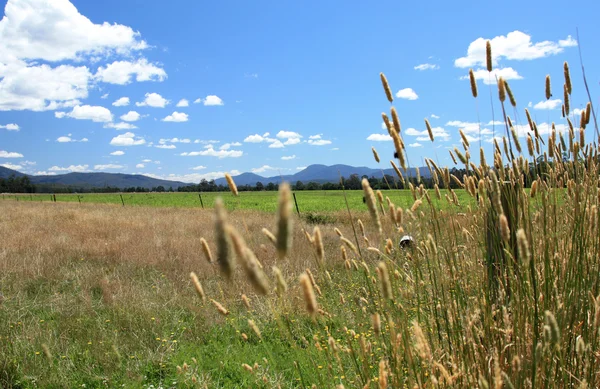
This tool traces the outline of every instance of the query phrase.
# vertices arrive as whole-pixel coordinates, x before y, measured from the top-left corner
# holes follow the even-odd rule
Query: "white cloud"
[[[242,145],[242,144],[238,142],[235,142],[231,143],[227,143],[223,144],[220,148],[222,150],[227,150],[231,148],[232,147],[237,147]]]
[[[256,168],[251,169],[251,172],[254,173],[263,173],[270,170],[278,170],[278,168],[269,166],[270,165],[263,165],[262,167]]]
[[[418,95],[416,93],[412,88],[405,88],[400,90],[396,93],[396,97],[409,100],[414,100],[418,99]]]
[[[319,139],[317,140],[308,140],[308,144],[310,145],[317,146],[321,146],[328,145],[332,143],[330,140]]]
[[[138,82],[149,81],[163,81],[167,76],[166,72],[161,68],[149,63],[144,57],[135,62],[125,61],[116,61],[104,67],[100,67],[94,77],[102,82],[121,85],[125,85],[130,83],[133,75]]]
[[[143,175],[154,178],[168,180],[184,182],[189,183],[197,183],[204,179],[209,181],[215,179],[224,177],[226,172],[208,172],[206,173],[196,173],[181,175],[174,174],[164,175],[159,175],[148,173],[143,173]],[[241,174],[241,172],[235,169],[227,172],[234,176]]]
[[[503,59],[510,60],[531,60],[561,53],[565,47],[570,47],[578,45],[569,35],[566,40],[559,40],[558,42],[546,41],[532,43],[531,36],[519,31],[513,31],[504,36],[498,36],[491,39],[492,59],[493,65],[497,66],[498,62]],[[486,66],[486,43],[487,39],[479,38],[468,45],[467,56],[456,59],[454,63],[456,67],[463,68],[478,66],[482,67]]]
[[[95,24],[82,14],[67,0],[56,1],[34,0],[21,1],[11,0],[6,3],[4,18],[0,22],[0,73],[0,110],[32,110],[36,111],[51,110],[63,107],[74,107],[76,100],[88,97],[88,85],[93,76],[86,66],[61,65],[53,67],[45,63],[40,65],[38,60],[48,62],[69,61],[80,62],[87,58],[99,59],[113,55],[128,55],[133,51],[141,50],[147,48],[147,44],[139,38],[139,34],[129,27],[114,23]]]
[[[134,133],[130,132],[126,132],[115,137],[111,140],[110,144],[114,146],[129,146],[142,145],[147,142],[142,138],[136,137]]]
[[[99,98],[103,99],[107,99],[109,97],[109,93],[106,93],[104,94]]]
[[[313,135],[309,136],[309,139],[321,139],[321,138],[323,134],[316,134],[318,135]]]
[[[116,164],[99,164],[94,166],[94,170],[101,170],[118,169],[122,169],[124,166]]]
[[[297,144],[301,142],[300,138],[289,138],[282,144],[287,145],[292,145]],[[310,140],[309,142],[311,142]]]
[[[421,70],[419,71],[428,70],[436,70],[440,68],[439,65],[426,63],[425,64],[421,64],[414,67],[415,70]]]
[[[456,127],[463,130],[463,133],[468,134],[475,133],[485,135],[492,134],[492,130],[485,127],[489,126],[500,125],[504,125],[504,122],[498,121],[490,121],[486,124],[481,123],[481,124],[473,122],[466,122],[454,120],[455,121],[448,121],[445,126]]]
[[[280,139],[298,138],[302,138],[302,136],[298,133],[290,131],[284,131],[282,130],[277,133],[276,137]]]
[[[340,149],[337,147],[335,147],[330,149],[333,151],[337,151]]]
[[[523,78],[518,72],[511,67],[506,67],[504,68],[494,68],[491,73],[486,70],[488,69],[478,69],[474,71],[474,76],[476,80],[483,80],[484,84],[490,85],[494,85],[497,83],[496,79],[501,77],[505,80],[518,80]],[[464,80],[469,79],[469,75],[464,75],[459,79]]]
[[[256,134],[248,136],[244,140],[244,142],[249,143],[260,143],[265,141],[265,136],[264,138],[263,136]]]
[[[70,137],[66,136],[62,136],[58,138],[57,139],[56,141],[60,143],[72,142],[73,141]]]
[[[10,124],[4,125],[0,125],[0,129],[5,129],[9,131],[19,131],[20,129],[20,128],[17,124],[11,123]]]
[[[392,141],[392,137],[388,134],[380,134],[376,133],[378,134],[371,134],[365,139],[372,141]]]
[[[189,105],[189,101],[186,99],[181,99],[176,105],[176,107],[188,107]]]
[[[202,102],[202,98],[198,98],[192,103],[197,104],[198,104]]]
[[[112,122],[104,125],[105,128],[113,128],[117,130],[124,130],[135,129],[138,128],[134,125],[130,123],[121,122],[117,123],[112,123]]]
[[[141,116],[138,112],[134,111],[129,111],[129,112],[121,116],[120,117],[121,120],[128,122],[134,122],[140,119],[142,117]]]
[[[558,108],[561,107],[562,101],[563,100],[557,99],[551,99],[549,100],[541,101],[534,105],[533,108],[539,110],[553,110]]]
[[[136,106],[147,106],[152,107],[163,108],[170,103],[170,101],[162,97],[160,94],[156,93],[146,93],[145,98],[143,102],[136,102]]]
[[[431,118],[435,119],[439,119],[441,117],[434,114],[431,114]]]
[[[201,165],[191,168],[191,170],[202,170],[206,169],[206,167]]]
[[[162,139],[162,137],[159,141],[159,144],[174,143],[191,143],[191,140],[187,138],[178,138],[174,137],[176,138],[166,139]]]
[[[0,158],[22,158],[23,156],[22,154],[15,152],[10,152],[2,150],[0,150]]]
[[[290,156],[282,156],[281,159],[284,160],[292,160],[296,158],[296,155],[292,155]]]
[[[295,168],[297,169],[295,170],[302,170],[306,169],[306,166],[300,166]]]
[[[176,146],[172,144],[168,145],[164,144],[159,144],[161,145],[157,145],[153,146],[156,148],[163,149],[176,149]]]
[[[3,163],[5,164],[0,164],[0,166],[10,169],[15,170],[21,171],[19,170],[23,169],[23,166],[9,163]]]
[[[138,164],[137,163],[135,167],[138,168],[145,168],[145,165],[141,163]]]
[[[207,156],[218,157],[219,159],[228,158],[235,158],[243,156],[243,152],[238,150],[214,150],[213,145],[208,145],[206,149],[202,151],[192,152],[186,152],[179,154],[182,156]]]
[[[271,148],[283,148],[285,147],[283,143],[282,142],[278,140],[274,140],[268,147]]]
[[[194,103],[202,101],[205,106],[220,106],[224,105],[224,103],[222,99],[215,95],[209,95],[204,99],[197,99]]]
[[[409,147],[417,148],[418,147],[422,147],[422,144],[418,143],[419,142],[414,142],[416,143],[409,144]]]
[[[411,136],[418,136],[417,141],[428,141],[430,140],[428,131],[426,129],[421,131],[417,130],[414,128],[409,128],[404,131],[404,134]],[[442,127],[432,127],[432,132],[435,139],[447,140],[450,138],[450,134]]]
[[[220,142],[221,141],[213,140],[205,140],[197,139],[192,143],[199,144],[215,144]]]
[[[84,172],[88,171],[88,169],[89,165],[85,164],[86,165],[71,165],[67,167],[52,166],[52,167],[48,169],[48,171],[53,172]]]
[[[125,154],[125,152],[120,150],[116,150],[118,151],[115,151],[111,153],[110,154],[110,155],[115,156],[121,156]]]
[[[187,122],[188,120],[188,114],[174,111],[173,114],[167,116],[161,121],[168,122]]]
[[[74,107],[72,111],[68,113],[62,112],[55,112],[55,117],[59,118],[68,117],[80,120],[91,120],[95,122],[110,122],[114,119],[111,111],[104,107],[98,106],[83,105],[83,106],[78,105]]]
[[[126,106],[130,104],[130,100],[129,97],[122,97],[111,104],[114,106]]]

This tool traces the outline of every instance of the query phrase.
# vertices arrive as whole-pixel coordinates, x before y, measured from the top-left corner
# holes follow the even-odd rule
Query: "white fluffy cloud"
[[[282,156],[281,159],[284,160],[292,160],[296,158],[296,155],[292,155],[290,156]]]
[[[129,112],[121,116],[120,117],[121,120],[128,122],[134,122],[140,119],[142,117],[141,116],[138,112],[134,111],[129,111]]]
[[[282,130],[283,131],[279,131],[276,135],[277,138],[281,139],[298,138],[302,138],[302,137],[299,133],[290,131],[286,131]]]
[[[474,76],[476,80],[483,80],[484,84],[490,85],[491,84],[493,85],[497,83],[496,79],[501,77],[505,80],[518,80],[523,78],[518,72],[511,67],[507,67],[503,68],[494,68],[491,73],[486,70],[488,69],[479,69],[474,71]],[[469,75],[465,75],[460,78],[464,80],[469,79]]]
[[[237,150],[215,150],[212,145],[207,145],[206,149],[202,151],[190,152],[186,152],[179,154],[182,156],[207,156],[218,157],[219,159],[228,158],[237,158],[243,156],[243,151]]]
[[[116,151],[113,152],[109,154],[111,155],[114,156],[121,156],[125,154],[125,152],[120,150]]]
[[[372,141],[392,141],[392,137],[388,134],[384,134],[374,133],[376,134],[371,134],[365,139]]]
[[[174,111],[171,115],[169,115],[162,119],[162,121],[167,122],[187,122],[188,120],[188,114]]]
[[[110,145],[117,146],[131,146],[142,145],[146,143],[144,139],[140,137],[136,137],[134,133],[130,132],[126,132],[115,137],[111,139]]]
[[[167,105],[168,105],[170,101],[162,97],[160,94],[156,93],[147,93],[146,92],[144,101],[140,102],[136,102],[137,107],[138,106],[147,106],[152,107],[163,108]]]
[[[22,158],[23,156],[22,154],[15,152],[10,152],[2,150],[0,150],[0,158]]]
[[[206,169],[206,166],[198,165],[200,166],[197,166],[190,169],[192,170],[202,170]]]
[[[21,171],[24,167],[20,165],[8,163],[2,163],[4,164],[0,164],[0,166],[10,169],[14,170]]]
[[[138,168],[145,168],[145,165],[141,163],[138,164],[137,163],[135,167]]]
[[[466,122],[454,120],[455,121],[450,121],[446,123],[446,126],[455,127],[461,129],[463,133],[468,134],[475,133],[485,135],[492,134],[492,131],[488,127],[496,125],[504,125],[504,122],[500,121],[489,121],[488,123],[484,123]]]
[[[130,100],[129,97],[122,97],[111,104],[114,106],[126,106],[130,104]]]
[[[122,169],[124,166],[116,164],[99,164],[94,166],[94,170],[101,170],[118,169]]]
[[[244,142],[249,143],[258,143],[265,142],[266,140],[266,138],[258,134],[254,134],[249,136],[244,139]]]
[[[409,100],[414,100],[418,99],[418,95],[416,93],[412,88],[405,88],[400,90],[396,93],[396,97]]]
[[[410,144],[407,146],[415,148],[419,147],[423,147],[423,145],[417,142]]]
[[[263,173],[270,170],[278,170],[278,168],[269,166],[270,165],[263,165],[262,167],[256,168],[251,169],[252,173]]]
[[[112,122],[104,125],[105,128],[113,128],[117,130],[126,130],[135,129],[138,128],[134,125],[130,123],[121,122],[117,123],[112,123]]]
[[[431,114],[431,118],[435,119],[439,119],[440,117],[440,116],[433,114]]]
[[[67,167],[65,167],[53,166],[48,169],[48,171],[53,172],[84,172],[88,171],[88,169],[89,165],[85,164],[86,165],[71,165]]]
[[[168,144],[159,144],[161,145],[157,145],[153,146],[156,148],[163,149],[176,149],[176,146],[172,144],[166,145]]]
[[[314,140],[310,139],[312,140],[308,140],[308,144],[310,145],[317,146],[322,146],[331,144],[332,142],[329,140],[320,139]]]
[[[404,131],[404,134],[411,136],[417,136],[417,141],[428,141],[430,140],[428,131],[426,129],[421,131],[417,130],[414,128],[409,128]],[[442,127],[432,127],[432,132],[435,139],[447,140],[450,138],[450,134]]]
[[[199,98],[194,101],[194,103],[199,104],[197,103],[202,103],[206,106],[220,106],[224,105],[224,103],[222,99],[215,95],[209,95],[205,97],[207,98]]]
[[[72,61],[78,64],[89,59],[96,61],[116,55],[125,56],[148,47],[139,34],[130,27],[114,23],[95,24],[79,12],[72,3],[66,0],[53,1],[39,0],[9,0],[6,4],[3,17],[0,24],[0,110],[31,110],[38,111],[69,107],[80,104],[78,100],[87,98],[89,84],[93,78],[88,66],[59,65],[54,68],[52,64],[61,61]]]
[[[94,77],[102,82],[121,85],[125,85],[130,83],[134,75],[137,82],[148,81],[162,81],[167,77],[166,73],[163,69],[148,62],[144,57],[134,62],[126,61],[116,61],[104,67],[100,67]]]
[[[537,110],[553,110],[558,108],[561,107],[562,101],[563,100],[557,99],[552,99],[548,100],[540,101],[532,107]]]
[[[144,173],[144,175],[150,177],[154,178],[167,180],[178,181],[189,183],[199,183],[202,179],[211,180],[224,177],[226,172],[208,172],[206,173],[195,173],[182,175],[172,174],[161,176],[163,175],[159,175],[148,173]],[[241,174],[241,172],[237,170],[231,170],[227,172],[234,176]]]
[[[112,113],[106,107],[85,105],[82,106],[78,105],[73,107],[72,111],[68,113],[64,112],[55,112],[55,117],[59,118],[68,117],[80,120],[91,120],[95,122],[111,122],[113,118]]]
[[[274,141],[270,143],[269,148],[283,148],[285,147],[283,143],[279,140],[274,140]]]
[[[421,64],[414,67],[415,70],[421,70],[419,71],[428,70],[436,70],[440,68],[439,65],[434,64],[424,63],[425,64]]]
[[[228,150],[232,147],[237,147],[242,145],[241,143],[237,142],[234,142],[230,143],[226,143],[220,146],[220,150]]]
[[[10,124],[4,125],[0,125],[0,129],[5,129],[9,131],[19,131],[20,129],[20,128],[17,124],[11,123]]]
[[[176,105],[176,107],[188,107],[189,105],[189,101],[186,99],[181,99]]]
[[[549,41],[544,41],[532,43],[531,36],[520,31],[513,31],[504,36],[498,36],[491,39],[492,59],[493,65],[497,66],[499,61],[503,59],[510,60],[531,60],[557,54],[563,52],[566,47],[576,46],[577,42],[570,36],[563,40],[557,42]],[[456,59],[454,63],[456,67],[463,68],[478,66],[486,67],[486,39],[480,37],[468,45],[467,56]]]
[[[191,140],[187,138],[178,138],[174,137],[176,138],[164,139],[161,138],[159,141],[159,144],[174,143],[191,143]]]

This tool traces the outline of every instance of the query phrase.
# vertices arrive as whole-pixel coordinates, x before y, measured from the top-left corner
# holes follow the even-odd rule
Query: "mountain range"
[[[121,188],[134,187],[142,187],[150,189],[154,187],[162,186],[166,188],[172,187],[175,189],[189,184],[183,182],[158,179],[142,175],[136,175],[117,173],[69,173],[57,175],[28,175],[33,185],[51,185],[88,188],[95,187],[104,187],[108,186]],[[244,173],[233,177],[237,185],[254,185],[258,182],[265,184],[286,181],[294,184],[298,181],[305,183],[313,181],[318,183],[333,182],[339,182],[340,175],[345,178],[355,173],[360,177],[364,175],[380,178],[384,175],[395,175],[393,169],[376,169],[365,167],[357,167],[339,164],[330,166],[314,164],[292,175],[265,177],[252,173]],[[26,174],[0,166],[0,178],[7,178],[13,175],[20,177]],[[416,168],[411,168],[406,172],[406,176],[416,177]],[[429,172],[427,168],[420,168],[420,172],[423,177],[429,177]],[[216,184],[227,185],[225,178],[215,179]]]

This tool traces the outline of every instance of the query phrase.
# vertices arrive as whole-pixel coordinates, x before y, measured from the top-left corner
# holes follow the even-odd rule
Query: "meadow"
[[[272,193],[238,193],[234,181],[229,177],[230,193],[207,196],[206,208],[176,206],[174,198],[195,201],[193,194],[156,195],[168,206],[124,206],[111,195],[109,204],[72,201],[0,201],[0,348],[0,387],[288,388],[595,388],[600,386],[600,242],[598,129],[590,102],[577,120],[569,110],[570,72],[565,62],[564,94],[566,131],[541,134],[526,110],[528,133],[520,137],[505,113],[506,137],[495,141],[493,156],[475,149],[461,130],[462,147],[451,151],[452,158],[469,172],[465,177],[452,177],[448,169],[426,159],[435,186],[411,185],[409,191],[374,192],[365,179],[362,192],[299,193],[300,211],[325,213],[326,219],[297,216],[290,187],[282,184],[275,198]],[[407,159],[398,116],[394,106],[382,115],[397,153],[399,180]],[[503,110],[517,104],[507,83],[499,78],[496,92]],[[415,238],[412,247],[399,248],[398,239],[408,232]],[[393,105],[391,90],[384,74],[380,75],[386,98]],[[471,71],[472,95],[477,98],[477,86]],[[462,190],[447,189],[451,182],[461,182]],[[529,162],[536,160],[541,169],[532,172]],[[546,79],[546,98],[550,98],[550,78]],[[586,142],[586,129],[597,138]],[[488,43],[488,71],[493,67]],[[428,122],[430,141],[435,141]]]

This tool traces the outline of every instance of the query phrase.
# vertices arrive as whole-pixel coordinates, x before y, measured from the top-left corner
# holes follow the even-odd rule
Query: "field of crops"
[[[114,204],[130,206],[213,208],[216,197],[222,197],[228,210],[243,209],[273,212],[277,210],[277,192],[265,192],[240,192],[236,198],[230,192],[222,193],[149,193],[75,194],[56,194],[56,202],[70,202]],[[299,213],[324,212],[333,212],[346,210],[345,196],[347,199],[349,208],[354,211],[365,210],[362,191],[326,191],[296,191],[295,195],[298,207]],[[411,206],[415,200],[410,190],[382,190],[382,195],[389,198],[394,204],[405,208]],[[0,198],[6,201],[33,201],[37,202],[54,201],[54,194],[22,194],[18,195],[6,194]],[[467,205],[474,205],[474,200],[463,190],[456,190],[460,206],[451,205],[456,209],[465,210]],[[447,209],[451,204],[444,198],[439,200],[433,196],[431,201],[440,209]]]

